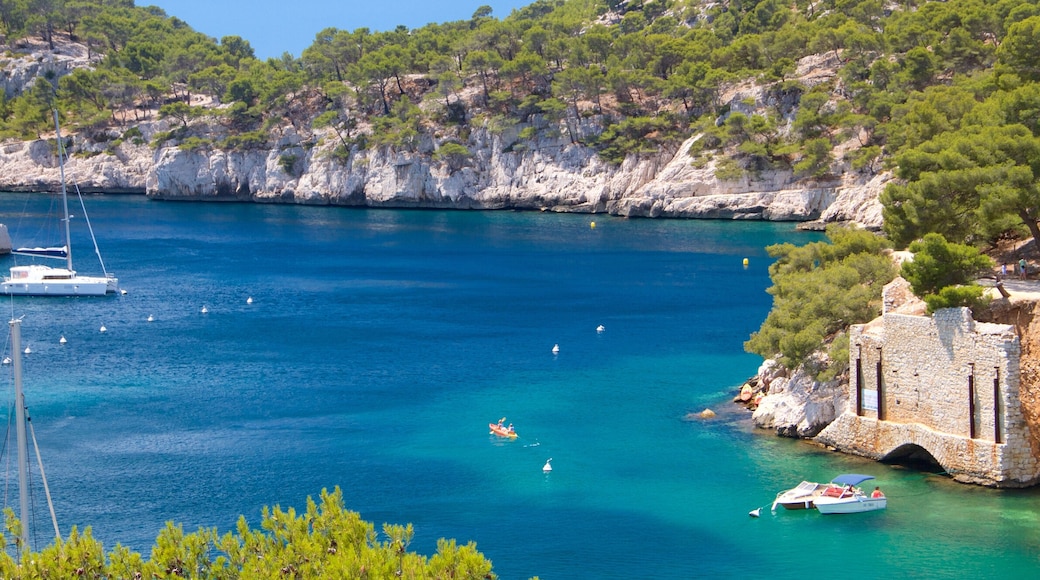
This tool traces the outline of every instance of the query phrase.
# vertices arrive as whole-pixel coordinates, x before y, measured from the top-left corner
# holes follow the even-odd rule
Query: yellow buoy
[[[596,225],[595,221],[591,221],[593,222],[590,222],[590,227],[591,229],[595,229]]]
[[[743,266],[747,267],[749,264],[749,260],[748,258],[744,258],[743,261]]]

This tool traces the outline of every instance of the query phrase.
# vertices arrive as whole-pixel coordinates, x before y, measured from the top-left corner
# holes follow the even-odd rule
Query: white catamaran
[[[63,259],[67,262],[64,268],[35,264],[12,266],[9,274],[0,285],[0,295],[49,296],[101,296],[118,293],[118,280],[112,275],[106,272],[95,240],[94,244],[103,272],[103,276],[88,276],[80,275],[73,269],[71,245],[70,219],[64,169],[66,156],[62,141],[57,109],[54,114],[59,161],[64,221],[65,245],[60,247],[24,248],[15,248],[12,253],[20,255],[49,258]],[[95,237],[86,220],[92,241]]]

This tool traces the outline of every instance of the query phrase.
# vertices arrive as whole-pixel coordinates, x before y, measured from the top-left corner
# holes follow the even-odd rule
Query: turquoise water
[[[342,487],[348,507],[373,523],[413,523],[417,534],[410,549],[429,554],[440,536],[475,542],[504,579],[766,577],[1035,577],[1040,570],[1040,496],[1036,492],[988,490],[956,484],[943,477],[859,460],[754,430],[729,400],[761,360],[742,351],[742,344],[769,310],[766,245],[786,241],[804,243],[820,236],[795,232],[792,224],[621,219],[599,216],[501,212],[377,211],[306,207],[152,202],[136,197],[88,198],[90,214],[107,265],[129,293],[107,299],[6,299],[8,314],[22,317],[27,398],[62,530],[89,525],[108,550],[118,543],[147,552],[165,521],[229,531],[240,514],[255,524],[264,505],[301,508],[323,488]],[[775,493],[804,479],[827,480],[841,472],[873,473],[890,499],[887,512],[825,517],[813,512],[768,512]],[[18,243],[43,229],[50,198],[0,195],[0,217]],[[508,443],[488,436],[486,424],[502,417],[515,424],[520,438]],[[88,241],[76,233],[77,269],[95,273]],[[39,541],[49,537],[43,493],[36,493]],[[682,421],[685,415],[709,407],[721,414],[713,421]],[[763,518],[749,518],[748,511],[763,505]],[[540,469],[550,456],[554,470],[547,476]]]

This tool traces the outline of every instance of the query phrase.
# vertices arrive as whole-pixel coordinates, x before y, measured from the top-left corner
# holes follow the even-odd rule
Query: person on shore
[[[1007,265],[1006,263],[1002,263],[1001,270],[1001,279],[1005,279],[1007,276]]]
[[[1018,263],[1019,269],[1019,276],[1021,280],[1027,280],[1027,263],[1024,258],[1020,258]]]
[[[871,497],[874,498],[880,498],[884,497],[884,495],[881,491],[879,487],[875,487],[875,490],[872,492]]]

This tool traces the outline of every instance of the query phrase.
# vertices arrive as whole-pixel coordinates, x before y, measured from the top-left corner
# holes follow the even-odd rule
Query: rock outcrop
[[[0,85],[7,99],[22,92],[39,78],[59,78],[77,69],[89,66],[94,55],[89,55],[86,47],[82,44],[67,42],[56,44],[53,51],[38,41],[34,42],[24,38],[15,46],[16,52],[9,51],[5,54],[0,72]]]
[[[797,370],[792,373],[773,360],[766,360],[760,368],[757,374],[760,381],[768,385],[767,395],[762,398],[752,416],[754,424],[760,428],[775,430],[778,435],[789,437],[806,438],[814,437],[835,420],[841,410],[837,408],[846,387],[837,380],[823,382],[817,381],[802,370]]]

